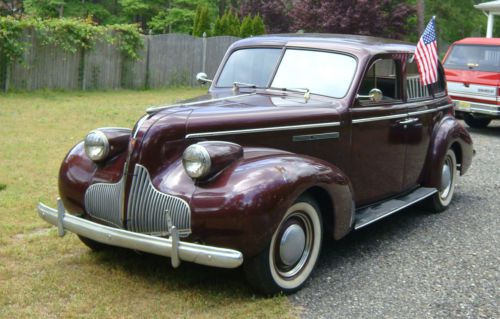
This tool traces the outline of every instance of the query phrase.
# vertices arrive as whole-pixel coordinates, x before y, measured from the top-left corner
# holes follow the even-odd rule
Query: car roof
[[[461,40],[454,42],[454,44],[468,44],[487,45],[500,45],[500,38],[485,38],[472,37],[468,38],[465,38]]]
[[[318,34],[310,33],[296,34],[279,34],[251,37],[236,42],[233,47],[258,46],[289,46],[306,47],[322,49],[341,50],[345,50],[354,53],[376,54],[387,53],[414,53],[415,49],[415,44],[396,40],[369,36],[342,34]]]

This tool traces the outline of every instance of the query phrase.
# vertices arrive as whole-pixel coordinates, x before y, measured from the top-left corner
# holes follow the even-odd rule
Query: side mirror
[[[199,73],[197,73],[196,78],[196,80],[201,84],[211,83],[214,82],[210,79],[208,79],[208,77],[206,73],[202,72]]]
[[[359,99],[368,99],[373,102],[379,102],[382,100],[383,96],[383,94],[381,90],[376,88],[372,88],[374,89],[371,89],[368,95],[359,95],[359,93],[356,97]]]

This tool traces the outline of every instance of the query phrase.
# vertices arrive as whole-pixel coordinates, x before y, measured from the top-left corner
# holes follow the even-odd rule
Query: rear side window
[[[406,64],[407,75],[406,80],[406,93],[409,100],[415,100],[425,98],[431,97],[429,90],[427,86],[422,85],[421,79],[417,65],[415,59],[411,58]]]
[[[500,46],[476,45],[454,45],[445,62],[444,67],[449,69],[472,70],[490,72],[500,72]]]

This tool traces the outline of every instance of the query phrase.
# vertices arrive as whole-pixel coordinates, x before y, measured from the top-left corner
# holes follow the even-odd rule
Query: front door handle
[[[420,120],[417,118],[407,118],[407,119],[400,121],[397,123],[404,125],[412,124],[417,122]]]

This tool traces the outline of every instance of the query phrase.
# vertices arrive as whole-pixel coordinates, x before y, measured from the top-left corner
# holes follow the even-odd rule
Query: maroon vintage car
[[[322,243],[327,237],[337,240],[352,232],[422,200],[432,212],[440,212],[450,206],[458,173],[464,174],[471,164],[473,150],[470,135],[455,118],[451,99],[447,95],[443,69],[439,66],[439,82],[423,87],[413,57],[414,45],[370,37],[331,35],[281,35],[250,38],[239,41],[230,47],[213,81],[198,73],[199,82],[212,82],[208,94],[179,104],[150,108],[132,129],[102,128],[92,131],[68,153],[61,166],[59,178],[60,199],[56,210],[40,203],[38,212],[44,220],[57,226],[61,237],[67,231],[76,233],[84,243],[93,249],[118,246],[170,257],[175,268],[183,261],[218,267],[235,268],[243,265],[251,286],[264,293],[297,291],[306,281],[316,264]]]

